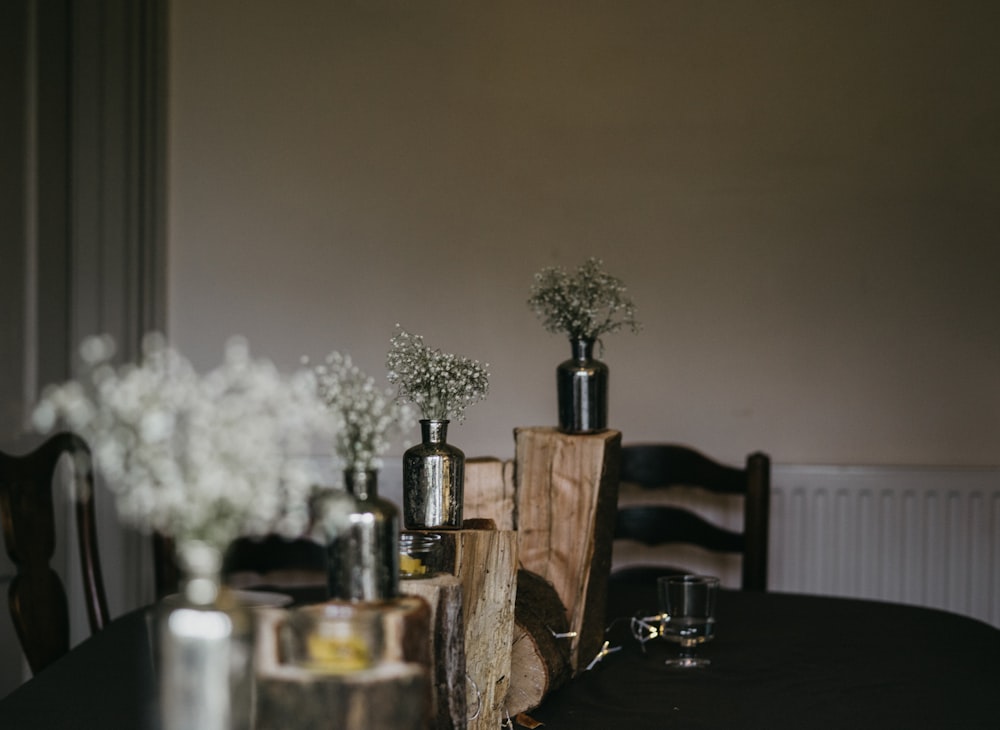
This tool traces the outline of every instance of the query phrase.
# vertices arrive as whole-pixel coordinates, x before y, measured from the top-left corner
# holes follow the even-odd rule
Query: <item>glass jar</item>
[[[253,621],[250,613],[221,583],[222,549],[197,541],[181,541],[177,548],[178,563],[182,576],[180,594],[163,600],[159,617],[160,667],[159,672],[163,730],[251,730],[253,708]]]
[[[402,533],[400,537],[400,579],[418,579],[430,577],[440,571],[440,564],[441,536],[433,533]]]
[[[377,471],[347,470],[344,474],[347,491],[353,501],[347,501],[331,493],[316,500],[313,509],[317,512],[316,521],[324,528],[327,557],[327,580],[329,597],[336,600],[363,601],[389,600],[398,596],[399,554],[398,539],[400,527],[398,510],[392,502],[379,497],[377,490]]]

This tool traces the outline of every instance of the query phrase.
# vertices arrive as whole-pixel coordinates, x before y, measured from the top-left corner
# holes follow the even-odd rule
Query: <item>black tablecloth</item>
[[[698,650],[713,661],[709,667],[687,671],[665,667],[663,660],[677,649],[661,641],[650,642],[645,656],[627,630],[627,620],[616,623],[609,635],[612,645],[624,646],[547,698],[542,706],[528,713],[548,730],[745,728],[749,729],[1000,728],[1000,631],[981,622],[942,611],[885,603],[781,594],[721,592],[716,639]],[[147,612],[138,610],[120,618],[0,702],[1,730],[156,730],[155,675]],[[615,586],[609,598],[609,618],[655,613],[655,592],[649,587]]]
[[[155,695],[155,676],[150,611],[138,610],[117,618],[100,632],[80,644],[64,657],[50,665],[0,702],[0,730],[156,730],[160,727]]]
[[[677,652],[676,646],[662,641],[648,642],[645,656],[627,631],[611,630],[612,644],[624,647],[549,696],[541,707],[529,713],[549,730],[626,728],[636,730],[745,728],[749,729],[1000,728],[1000,630],[981,622],[943,611],[878,602],[783,594],[760,594],[722,591],[719,600],[715,639],[697,650],[713,662],[706,668],[682,669],[667,667],[663,660]],[[609,618],[631,616],[637,608],[656,614],[655,590],[648,586],[615,586],[609,599]]]

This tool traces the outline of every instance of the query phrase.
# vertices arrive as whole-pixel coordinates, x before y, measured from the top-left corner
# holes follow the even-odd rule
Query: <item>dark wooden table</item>
[[[662,663],[676,648],[661,641],[651,642],[645,655],[620,621],[609,633],[612,645],[624,646],[547,698],[530,716],[545,723],[545,730],[712,728],[727,729],[842,728],[1000,728],[1000,630],[981,622],[942,611],[885,603],[783,594],[759,594],[724,591],[720,596],[716,639],[699,650],[713,660],[707,669],[673,670]],[[158,728],[154,658],[148,613],[140,610],[119,618],[0,702],[0,727],[4,730],[154,730]],[[609,618],[655,613],[654,591],[648,586],[613,586],[609,601]]]

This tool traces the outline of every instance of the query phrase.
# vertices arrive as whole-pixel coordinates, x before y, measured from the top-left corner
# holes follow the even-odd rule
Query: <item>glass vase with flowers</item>
[[[609,371],[607,365],[594,357],[594,347],[604,334],[611,333],[627,327],[634,333],[641,329],[635,315],[635,306],[622,281],[604,271],[602,260],[591,257],[571,273],[559,267],[547,267],[535,274],[528,304],[549,332],[567,335],[571,348],[571,358],[559,364],[556,370],[559,425],[561,431],[574,434],[599,432],[607,428]]]
[[[251,615],[221,583],[222,554],[235,537],[278,533],[297,537],[307,526],[309,492],[320,476],[308,459],[313,438],[330,428],[311,373],[302,369],[284,376],[269,361],[251,358],[246,342],[236,337],[227,344],[223,365],[201,375],[160,334],[145,337],[141,363],[113,366],[114,342],[108,337],[89,337],[81,346],[86,378],[47,387],[33,413],[34,426],[45,433],[60,422],[89,441],[98,473],[113,493],[121,520],[148,532],[156,531],[173,539],[182,576],[179,594],[166,599],[158,616],[162,721],[165,730],[194,727],[216,730],[250,727],[252,714],[253,651]]]
[[[422,336],[412,334],[397,326],[386,361],[389,381],[397,386],[399,399],[413,404],[420,412],[421,443],[405,451],[403,459],[404,526],[410,530],[447,529],[461,528],[463,520],[464,476],[465,458],[462,450],[447,442],[449,422],[464,420],[466,408],[486,397],[489,385],[488,365],[426,346]]]
[[[319,394],[334,417],[337,427],[333,450],[341,462],[346,490],[352,499],[347,520],[336,520],[332,530],[327,530],[328,520],[321,516],[316,520],[322,527],[328,555],[328,586],[330,598],[351,601],[376,601],[390,599],[398,594],[399,566],[399,512],[395,505],[378,495],[378,479],[382,455],[388,447],[392,435],[412,426],[414,419],[410,406],[396,401],[391,388],[380,388],[372,377],[359,368],[348,355],[333,351],[314,368]],[[331,504],[338,505],[340,498],[334,492],[328,491],[316,499],[315,509],[319,516],[328,513]]]

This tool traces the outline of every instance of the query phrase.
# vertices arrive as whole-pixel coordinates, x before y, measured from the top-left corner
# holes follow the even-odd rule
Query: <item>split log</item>
[[[493,457],[476,457],[467,459],[465,465],[464,494],[464,514],[473,518],[491,518],[500,530],[516,530],[516,520],[513,460],[502,461]]]
[[[522,567],[539,574],[553,585],[566,609],[570,629],[578,634],[571,640],[570,661],[574,673],[578,672],[596,656],[603,642],[606,610],[606,595],[616,514],[621,432],[611,430],[596,434],[569,435],[552,428],[515,428],[516,456],[516,502],[518,533],[518,555]]]
[[[452,572],[458,579],[462,587],[465,655],[468,679],[466,697],[469,714],[473,716],[468,723],[469,730],[495,730],[504,718],[504,703],[509,686],[516,586],[517,550],[516,532],[493,529],[492,520],[469,520],[461,530],[440,531],[442,569]]]
[[[435,730],[465,730],[467,722],[466,681],[466,668],[464,632],[458,628],[463,626],[462,595],[461,584],[455,576],[448,574],[439,574],[426,578],[400,581],[400,591],[408,595],[419,596],[427,602],[430,610],[430,634],[432,704],[431,708],[432,726]]]
[[[564,608],[552,584],[537,574],[522,569],[518,571],[514,635],[511,658],[511,678],[506,700],[506,711],[512,717],[538,706],[546,695],[566,682],[571,677],[569,625]]]

